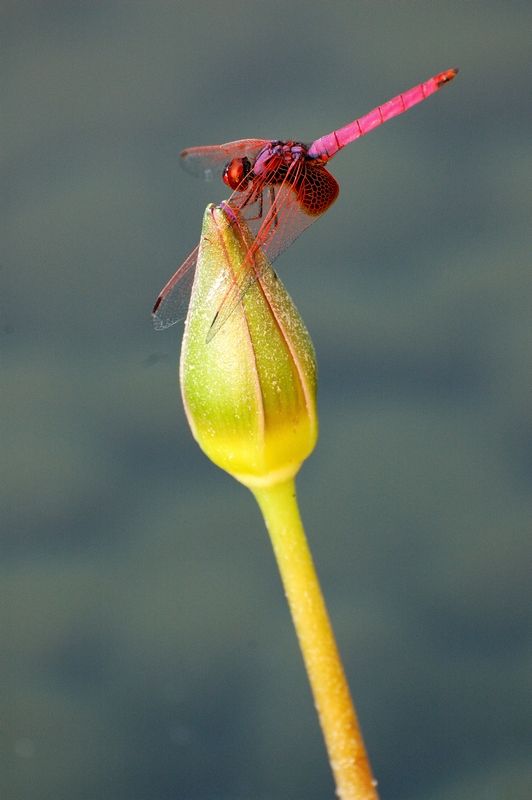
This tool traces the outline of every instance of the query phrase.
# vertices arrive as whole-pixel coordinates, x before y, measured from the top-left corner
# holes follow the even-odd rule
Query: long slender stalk
[[[334,636],[299,514],[293,479],[283,483],[266,487],[250,487],[262,511],[272,543],[309,678],[335,781],[337,794],[340,800],[378,800],[376,782],[373,777]]]

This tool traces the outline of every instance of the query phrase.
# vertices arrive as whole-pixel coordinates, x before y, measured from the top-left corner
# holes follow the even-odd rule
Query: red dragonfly
[[[182,166],[191,174],[211,181],[214,173],[221,173],[223,181],[234,191],[223,205],[236,224],[239,216],[245,219],[254,237],[254,242],[215,316],[208,337],[208,341],[217,333],[251,285],[260,277],[254,256],[259,247],[270,263],[274,261],[300,234],[333,204],[339,193],[339,185],[325,165],[344,146],[425,99],[453,79],[459,70],[453,69],[441,73],[398,96],[359,119],[307,145],[300,142],[254,139],[240,140],[220,145],[190,148],[181,154]],[[161,292],[154,306],[152,317],[155,328],[161,330],[171,326],[185,315],[198,254],[199,245],[176,272]]]

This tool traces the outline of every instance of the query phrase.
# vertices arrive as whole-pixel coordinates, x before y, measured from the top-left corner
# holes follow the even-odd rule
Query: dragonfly
[[[451,81],[458,74],[456,68],[441,73],[399,95],[360,118],[316,140],[309,145],[294,141],[244,139],[219,145],[194,147],[181,152],[181,165],[191,174],[211,181],[217,173],[233,193],[221,206],[226,210],[230,224],[237,224],[242,217],[251,231],[253,243],[236,271],[229,264],[230,285],[212,322],[207,341],[217,333],[264,269],[294,242],[296,238],[334,203],[339,193],[339,185],[327,168],[328,161],[345,146],[425,99]],[[185,316],[199,251],[199,244],[165,286],[156,301],[152,314],[153,326],[159,330],[166,329]],[[264,260],[256,258],[259,248],[267,259],[266,266]]]

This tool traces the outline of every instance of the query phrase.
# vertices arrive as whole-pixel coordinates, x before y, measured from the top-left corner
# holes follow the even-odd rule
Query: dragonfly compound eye
[[[251,161],[246,157],[241,158],[233,158],[226,166],[222,176],[225,183],[232,189],[243,188],[249,181],[245,179],[251,171]]]

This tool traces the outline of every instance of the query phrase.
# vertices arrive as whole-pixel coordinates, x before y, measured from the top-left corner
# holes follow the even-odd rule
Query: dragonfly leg
[[[263,193],[264,189],[261,190],[257,197],[257,195],[250,194],[248,198],[242,203],[240,207],[240,211],[241,211],[248,206],[258,203],[258,213],[255,215],[246,216],[245,218],[249,221],[252,221],[262,219],[263,215]]]
[[[272,185],[269,186],[270,200],[270,207],[273,211],[272,227],[276,228],[279,222],[278,217],[277,208],[275,202],[275,187]]]

